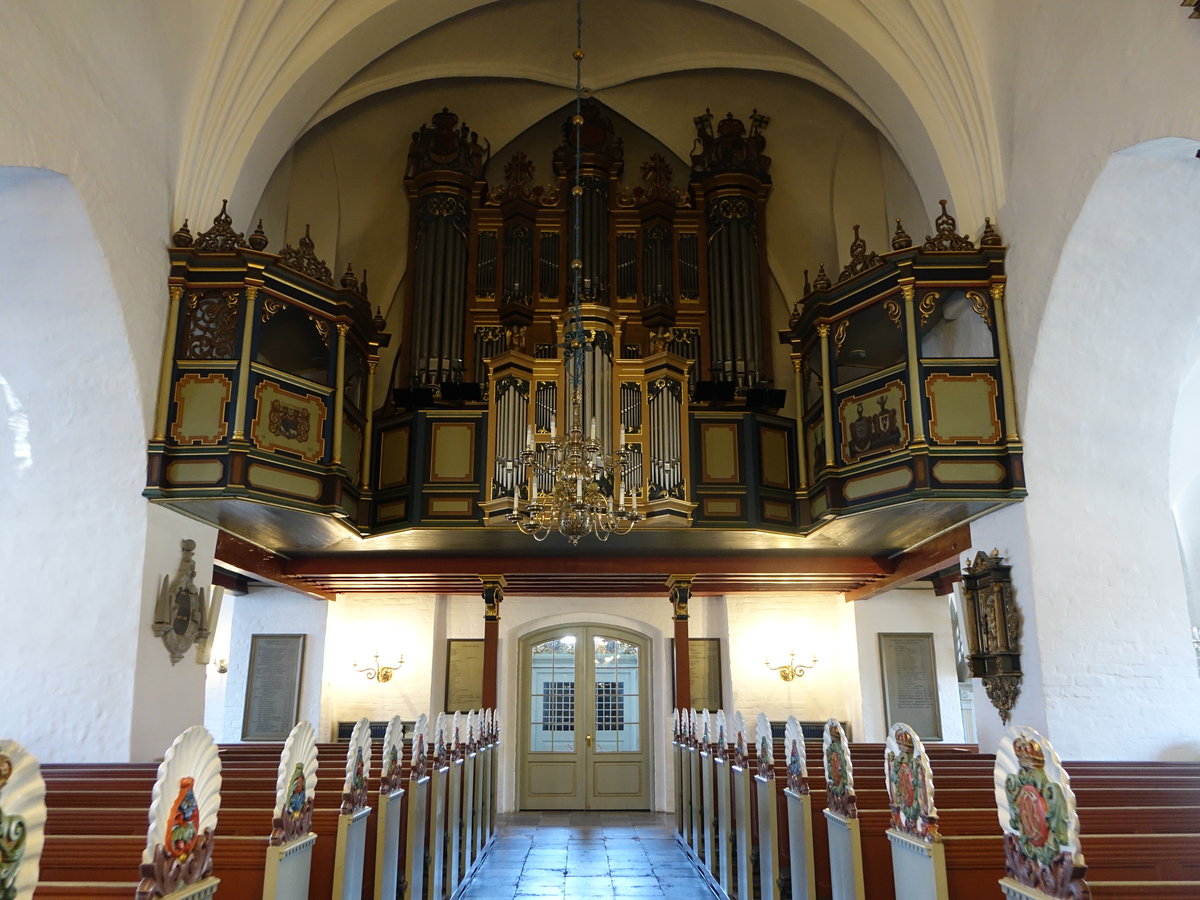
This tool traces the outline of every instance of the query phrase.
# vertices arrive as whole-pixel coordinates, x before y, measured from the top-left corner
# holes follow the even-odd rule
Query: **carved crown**
[[[477,179],[482,178],[484,168],[490,155],[490,146],[486,140],[481,144],[479,136],[465,123],[459,126],[459,116],[445,108],[432,116],[432,127],[422,125],[419,131],[413,133],[409,154],[407,176],[412,176],[431,170],[456,171]]]
[[[1014,740],[1013,747],[1019,764],[1022,769],[1030,770],[1043,768],[1045,764],[1044,750],[1038,741],[1021,736]]]
[[[898,727],[894,732],[894,736],[897,744],[903,752],[912,753],[914,745],[912,735],[907,729]]]
[[[765,182],[770,180],[767,173],[772,159],[765,154],[766,139],[762,133],[769,123],[769,118],[755,110],[750,115],[751,126],[748,134],[744,123],[730,112],[718,123],[714,133],[712,112],[706,108],[706,113],[693,119],[697,132],[691,157],[693,176],[711,175],[726,172],[744,172],[756,175]]]

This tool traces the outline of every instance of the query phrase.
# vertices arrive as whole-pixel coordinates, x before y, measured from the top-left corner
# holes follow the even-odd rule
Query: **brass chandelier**
[[[576,0],[576,46],[572,54],[576,64],[575,111],[572,120],[575,131],[575,168],[572,194],[574,209],[571,316],[563,335],[564,380],[569,388],[566,427],[560,440],[555,416],[551,418],[549,442],[536,443],[532,426],[527,429],[525,449],[517,457],[519,477],[514,480],[512,511],[505,517],[540,542],[556,531],[576,546],[583,536],[593,534],[603,542],[612,534],[626,535],[643,516],[638,513],[638,487],[628,490],[629,458],[622,425],[618,449],[610,455],[597,435],[597,422],[593,415],[585,438],[582,392],[585,353],[594,349],[593,336],[583,327],[582,306],[584,291],[582,248],[582,79],[582,0]],[[521,505],[522,482],[529,501]]]

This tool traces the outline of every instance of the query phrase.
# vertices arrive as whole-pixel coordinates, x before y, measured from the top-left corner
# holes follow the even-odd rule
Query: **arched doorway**
[[[613,625],[580,623],[539,629],[520,640],[518,684],[521,728],[518,757],[518,809],[651,809],[650,688],[650,640],[647,635]]]

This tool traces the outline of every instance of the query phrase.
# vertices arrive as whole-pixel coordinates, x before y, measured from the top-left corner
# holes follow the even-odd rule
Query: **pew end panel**
[[[811,797],[809,793],[799,794],[790,790],[785,790],[790,850],[790,863],[792,900],[816,900],[817,890]]]
[[[318,838],[316,834],[310,833],[286,844],[267,847],[262,894],[263,900],[291,900],[308,897],[313,851]]]
[[[944,846],[939,842],[926,842],[894,829],[888,829],[887,836],[892,848],[891,858],[896,900],[949,900]]]
[[[860,824],[857,818],[850,818],[825,808],[824,813],[828,828],[828,838],[833,900],[867,900],[864,878]]]

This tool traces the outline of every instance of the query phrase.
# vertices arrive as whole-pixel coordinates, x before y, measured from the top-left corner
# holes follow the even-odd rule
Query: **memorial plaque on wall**
[[[298,720],[301,677],[303,663],[305,635],[254,634],[252,638],[246,690],[242,736],[242,741],[284,741]]]
[[[880,633],[879,641],[884,703],[885,729],[898,722],[906,723],[915,730],[922,740],[942,740],[937,678],[932,633]]]
[[[483,667],[484,640],[479,639],[448,639],[447,644],[447,664],[445,698],[445,708],[446,712],[476,710],[482,707]]]

